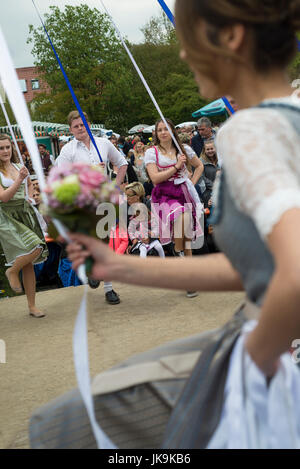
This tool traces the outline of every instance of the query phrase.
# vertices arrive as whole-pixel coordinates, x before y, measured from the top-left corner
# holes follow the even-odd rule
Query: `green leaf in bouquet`
[[[47,214],[50,218],[60,220],[70,232],[84,234],[90,236],[94,238],[98,238],[97,233],[97,226],[100,220],[105,218],[106,215],[97,215],[96,210],[90,211],[86,209],[76,209],[70,212],[64,213],[62,211],[49,208],[47,210]],[[49,227],[49,236],[51,230],[51,237],[58,238],[58,233],[52,222]],[[106,229],[108,236],[100,239],[107,244],[109,241],[109,234],[112,227],[107,224]],[[116,213],[116,217],[118,220],[119,212],[119,207],[117,206],[115,207]]]

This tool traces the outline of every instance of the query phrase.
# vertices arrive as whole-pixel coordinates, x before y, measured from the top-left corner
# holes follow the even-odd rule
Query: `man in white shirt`
[[[84,162],[92,165],[99,164],[105,168],[110,162],[119,169],[117,176],[116,183],[120,186],[124,180],[128,165],[126,160],[108,139],[98,137],[94,137],[97,146],[103,162],[101,163],[97,152],[82,121],[78,111],[74,111],[69,114],[68,119],[71,133],[74,135],[74,139],[70,142],[64,145],[59,156],[56,161],[56,165],[59,165],[65,162],[69,162],[73,163],[78,162]],[[85,117],[90,126],[90,124],[87,116],[85,113]]]
[[[99,156],[91,140],[78,111],[72,111],[68,117],[68,121],[70,130],[74,137],[72,141],[64,145],[59,156],[56,160],[56,165],[60,165],[66,162],[84,162],[93,165],[98,164],[107,169],[109,163],[118,168],[116,184],[120,186],[123,182],[126,174],[128,165],[126,160],[108,139],[98,137],[94,137],[98,150],[104,163],[100,162]],[[104,282],[104,288],[106,300],[109,304],[119,304],[120,300],[118,294],[112,289],[112,283]],[[92,280],[90,277],[89,284],[92,288],[97,288],[100,282]],[[88,116],[84,113],[86,120],[90,126]]]

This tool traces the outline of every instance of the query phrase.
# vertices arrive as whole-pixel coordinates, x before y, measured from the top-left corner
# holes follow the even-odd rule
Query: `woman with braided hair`
[[[8,135],[4,134],[0,136],[0,241],[9,267],[5,272],[11,288],[16,293],[24,293],[19,278],[19,273],[22,271],[23,284],[27,298],[29,313],[32,317],[41,318],[46,315],[36,307],[35,299],[36,289],[36,280],[33,264],[41,263],[45,261],[48,255],[48,251],[43,232],[34,210],[30,202],[25,196],[25,182],[29,175],[27,168],[19,163],[15,150]],[[29,179],[28,191],[30,194],[32,184]]]

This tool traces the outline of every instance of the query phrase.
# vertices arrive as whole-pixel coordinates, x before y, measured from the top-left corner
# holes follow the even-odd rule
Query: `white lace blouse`
[[[158,147],[157,146],[158,154],[158,158],[159,162],[162,166],[166,166],[171,165],[176,163],[175,159],[171,159],[166,156],[162,154]],[[154,148],[153,147],[149,149],[148,149],[145,154],[145,164],[147,165],[153,163],[157,164],[156,163],[156,153]],[[188,145],[184,144],[184,148],[189,159],[191,160],[196,156],[197,156],[193,149]]]
[[[166,156],[162,154],[157,146],[158,154],[158,161],[161,166],[157,168],[159,172],[164,171],[164,167],[167,169],[172,165],[176,164],[177,160],[171,159]],[[151,148],[146,151],[144,161],[146,166],[153,163],[157,164],[155,148]],[[196,156],[197,156],[193,149],[188,145],[184,145],[184,148],[189,159],[192,160]],[[186,167],[180,172],[181,178],[177,180],[177,183],[185,181],[188,177],[188,172]]]
[[[300,208],[300,136],[283,114],[274,109],[249,109],[241,111],[231,117],[218,133],[216,141],[217,149],[222,156],[223,163],[230,192],[238,208],[253,219],[262,238],[266,238],[280,220],[285,212],[293,208]],[[277,102],[286,103],[300,108],[300,99],[295,97],[288,97],[265,102]]]

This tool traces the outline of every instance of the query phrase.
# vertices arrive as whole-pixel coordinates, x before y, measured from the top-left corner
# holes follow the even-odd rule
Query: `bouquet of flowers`
[[[67,163],[59,167],[52,168],[49,174],[45,191],[48,197],[48,205],[44,209],[44,214],[50,218],[59,220],[67,227],[69,231],[82,233],[93,237],[97,237],[97,225],[104,216],[101,210],[97,210],[100,204],[111,204],[112,212],[117,216],[120,192],[116,184],[108,179],[100,166],[92,166],[82,163]],[[50,224],[48,231],[51,236],[56,238],[57,233],[52,224]],[[110,227],[108,227],[106,236],[98,233],[98,237],[108,242]]]

